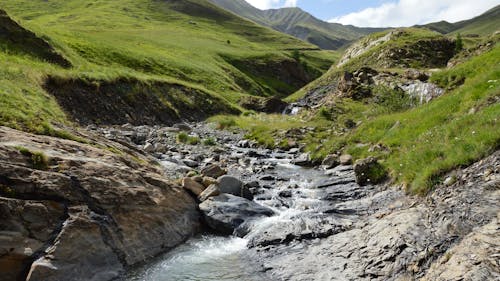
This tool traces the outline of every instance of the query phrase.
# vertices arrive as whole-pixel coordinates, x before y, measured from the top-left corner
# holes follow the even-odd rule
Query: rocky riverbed
[[[388,183],[376,185],[367,184],[359,185],[359,177],[348,157],[322,167],[306,168],[294,164],[308,165],[306,158],[297,147],[287,151],[260,149],[252,143],[241,139],[241,134],[213,130],[203,124],[183,128],[201,139],[210,137],[218,140],[216,147],[188,146],[180,149],[172,134],[163,142],[151,138],[137,145],[160,147],[166,146],[166,152],[153,151],[159,159],[179,165],[184,174],[189,168],[199,171],[210,162],[219,165],[235,178],[241,180],[241,188],[251,190],[253,203],[238,193],[215,195],[199,205],[210,229],[227,234],[232,233],[246,239],[248,249],[240,257],[257,262],[270,280],[409,280],[422,278],[426,280],[451,280],[459,276],[466,276],[466,280],[492,280],[500,277],[498,225],[500,190],[499,151],[467,168],[457,170],[449,174],[443,184],[426,197],[413,197]]]
[[[2,127],[0,136],[1,160],[2,211],[0,269],[11,274],[0,279],[54,280],[72,273],[81,272],[75,280],[110,280],[118,277],[133,280],[252,280],[257,276],[261,280],[492,280],[500,278],[499,265],[500,240],[499,235],[500,155],[498,151],[469,167],[451,172],[442,185],[425,197],[408,196],[402,189],[387,182],[375,184],[365,177],[364,168],[377,161],[368,159],[354,164],[348,155],[330,157],[320,166],[314,166],[298,147],[285,151],[264,149],[244,139],[242,133],[216,130],[211,124],[199,123],[162,127],[138,126],[88,127],[85,134],[93,142],[85,144],[31,135]],[[34,151],[43,151],[48,159],[46,167],[34,167]],[[204,234],[169,252],[188,238],[200,233]],[[165,256],[153,258],[167,251]]]

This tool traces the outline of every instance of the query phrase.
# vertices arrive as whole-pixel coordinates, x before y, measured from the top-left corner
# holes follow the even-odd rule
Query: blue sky
[[[297,6],[319,18],[326,21],[337,22],[359,26],[386,27],[409,26],[443,20],[454,22],[471,18],[480,14],[495,6],[500,4],[500,0],[245,0],[260,9],[291,7]]]

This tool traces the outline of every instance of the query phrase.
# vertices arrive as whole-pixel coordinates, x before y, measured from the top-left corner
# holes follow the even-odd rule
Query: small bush
[[[335,117],[333,110],[325,107],[324,106],[320,108],[319,112],[319,116],[329,121],[334,121]]]
[[[197,137],[193,136],[189,136],[187,142],[188,144],[192,145],[196,145],[200,143],[200,139]]]
[[[190,136],[186,133],[184,132],[182,132],[178,134],[176,138],[178,143],[183,143],[192,145],[196,145],[200,143],[200,141],[199,137],[194,136]]]
[[[203,140],[203,145],[208,146],[215,146],[216,144],[216,140],[213,138],[208,138]]]
[[[384,87],[380,86],[375,89],[374,102],[380,106],[379,113],[386,113],[401,112],[409,109],[413,107],[416,103],[415,99],[406,94],[405,92],[400,89],[392,89],[388,87]]]
[[[233,118],[229,117],[225,117],[217,122],[217,129],[221,130],[224,129],[236,126],[236,122]]]
[[[178,134],[176,138],[178,143],[187,143],[189,138],[189,135],[187,133],[183,132],[182,132]]]

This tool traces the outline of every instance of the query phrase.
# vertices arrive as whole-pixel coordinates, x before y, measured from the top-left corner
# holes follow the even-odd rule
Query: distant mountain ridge
[[[492,33],[496,31],[500,31],[500,5],[497,6],[478,16],[468,20],[460,21],[455,23],[451,23],[446,21],[442,21],[416,26],[417,27],[424,27],[443,34],[456,33],[461,33],[467,35],[473,34],[482,35],[487,35]]]
[[[223,8],[240,16],[260,24],[288,34],[313,44],[323,49],[330,50],[337,50],[358,39],[371,33],[386,30],[383,28],[360,28],[352,26],[326,22],[318,19],[299,8],[287,8],[264,10],[260,10],[254,7],[243,0],[209,0],[213,3]]]

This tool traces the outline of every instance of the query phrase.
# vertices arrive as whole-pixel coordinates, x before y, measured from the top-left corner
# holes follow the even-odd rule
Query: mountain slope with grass
[[[2,29],[10,29],[10,33],[2,32],[0,43],[2,82],[0,118],[2,124],[41,132],[41,124],[53,120],[75,120],[83,124],[121,122],[137,123],[143,114],[149,114],[147,123],[172,123],[184,118],[194,120],[222,112],[235,113],[242,109],[237,105],[241,98],[250,95],[265,97],[288,95],[323,73],[337,57],[336,53],[322,51],[307,43],[260,26],[236,16],[204,0],[173,1],[157,1],[147,0],[118,2],[109,0],[85,2],[73,0],[67,1],[35,1],[15,0],[0,3],[0,9],[7,11],[1,15],[2,21],[11,23],[2,25]],[[96,114],[91,114],[90,106],[98,102],[104,105]],[[14,104],[19,104],[19,113],[12,109]],[[148,102],[156,105],[152,109],[148,108]],[[49,106],[34,106],[43,102]],[[121,102],[114,105],[115,97]],[[109,118],[118,114],[121,118]],[[88,101],[83,104],[75,101]]]
[[[481,15],[468,20],[466,20],[454,23],[450,23],[445,21],[436,22],[427,24],[419,27],[425,27],[443,34],[453,33],[454,35],[459,33],[467,36],[474,35],[478,35],[482,36],[490,34],[500,30],[500,5],[499,5],[487,11]]]
[[[499,117],[500,113],[500,35],[491,35],[466,44],[463,49],[458,49],[454,38],[448,38],[438,33],[423,29],[409,28],[371,35],[349,48],[340,60],[330,71],[289,98],[301,110],[298,115],[285,118],[271,115],[259,115],[248,117],[218,117],[214,120],[226,126],[240,126],[248,131],[247,137],[267,146],[287,147],[299,144],[317,161],[342,154],[351,154],[356,160],[374,156],[390,173],[392,180],[403,185],[412,192],[424,194],[437,184],[444,180],[441,176],[450,170],[465,166],[494,152],[500,145]],[[448,62],[457,61],[448,68]]]
[[[212,2],[236,14],[260,24],[288,34],[313,44],[323,49],[332,50],[336,50],[343,47],[367,34],[383,30],[375,28],[361,28],[333,23],[324,22],[314,17],[310,14],[298,8],[287,8],[264,10],[260,10],[252,6],[243,0],[209,0]]]

